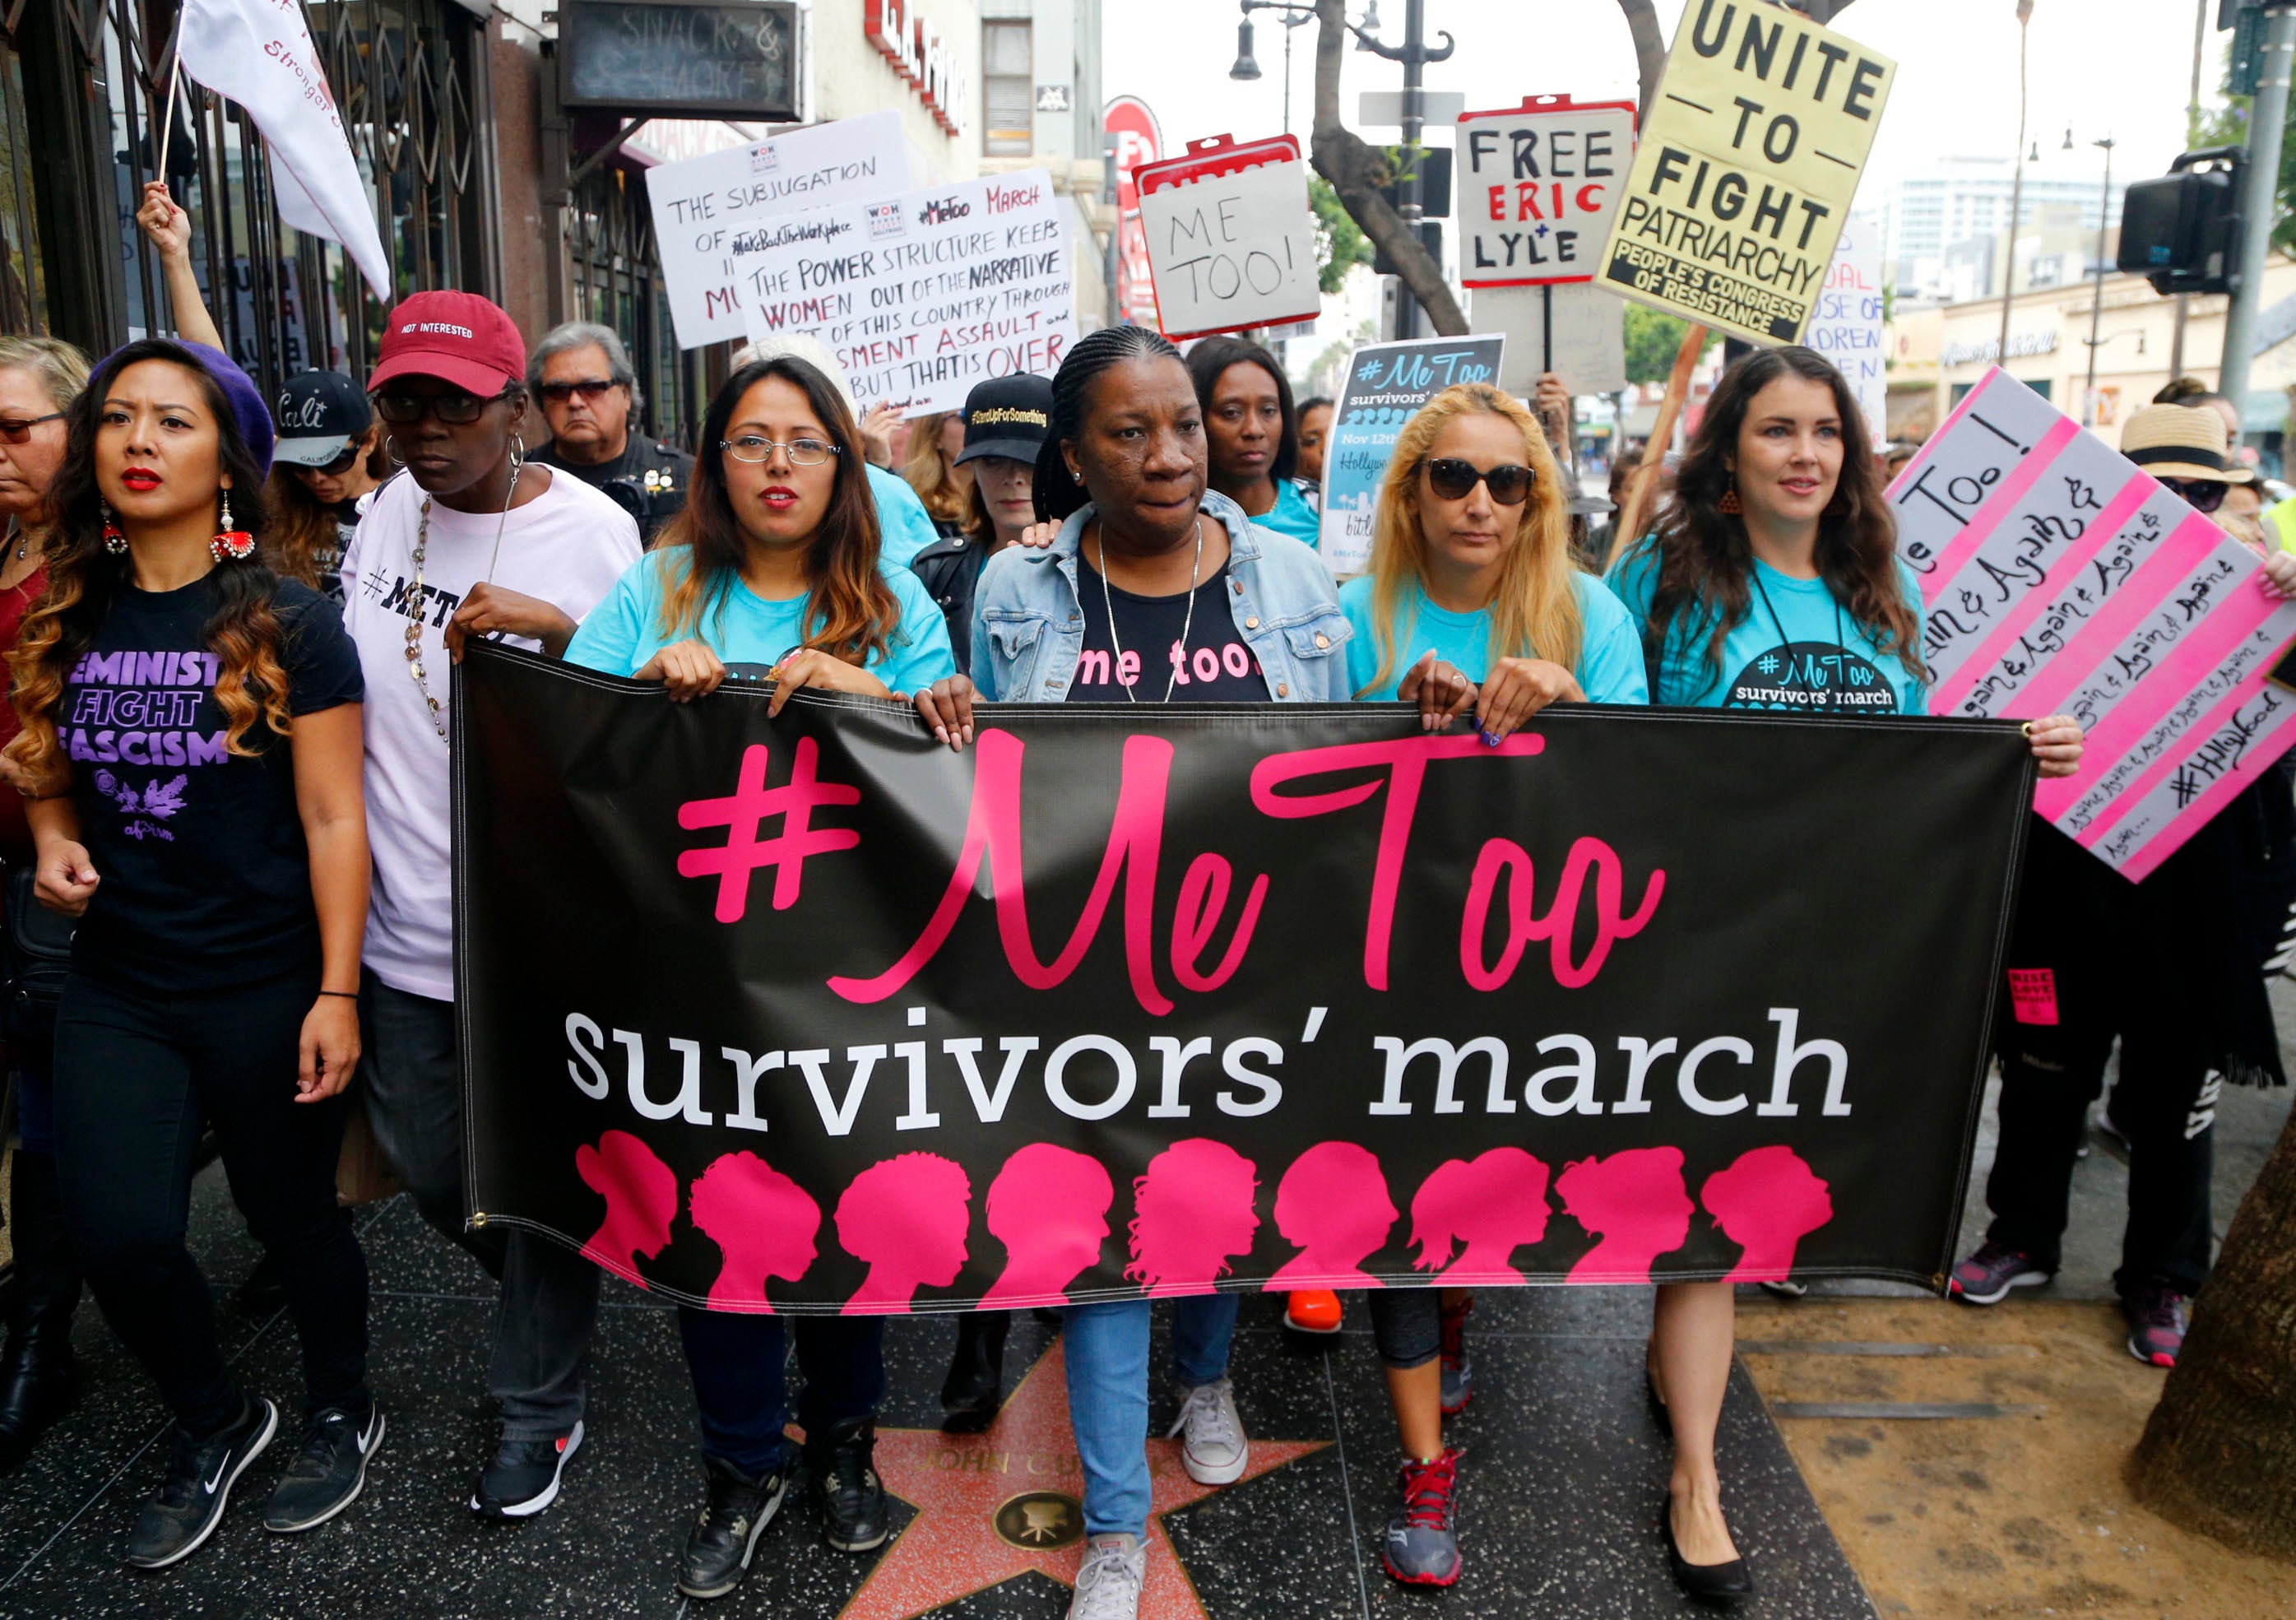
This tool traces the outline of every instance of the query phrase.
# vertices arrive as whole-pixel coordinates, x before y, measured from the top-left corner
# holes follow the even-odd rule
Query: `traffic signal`
[[[2225,293],[2235,291],[2238,244],[2242,226],[2238,197],[2244,152],[2235,145],[2187,152],[2175,160],[2169,175],[2129,185],[2124,199],[2117,262],[2119,269],[2145,275],[2160,294]]]

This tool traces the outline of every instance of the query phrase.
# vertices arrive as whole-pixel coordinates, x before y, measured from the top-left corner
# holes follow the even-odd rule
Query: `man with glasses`
[[[538,399],[552,436],[550,445],[533,457],[538,465],[561,468],[611,498],[632,515],[649,547],[662,527],[684,507],[694,458],[631,430],[631,420],[644,402],[624,345],[613,330],[601,325],[570,321],[553,329],[535,348],[529,362],[528,383]]]

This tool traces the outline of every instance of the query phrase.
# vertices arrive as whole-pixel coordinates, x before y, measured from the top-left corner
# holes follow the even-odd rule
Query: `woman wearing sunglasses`
[[[525,464],[524,344],[506,313],[475,293],[416,293],[389,312],[371,388],[387,456],[407,470],[376,493],[343,561],[344,618],[366,674],[365,780],[375,878],[363,981],[366,1109],[376,1139],[430,1224],[472,1254],[502,1285],[488,1386],[502,1411],[501,1442],[468,1500],[472,1511],[500,1517],[537,1513],[555,1499],[563,1467],[584,1441],[585,1353],[596,1307],[596,1268],[547,1239],[496,1227],[465,1232],[456,1023],[452,972],[448,662],[469,636],[494,636],[554,655],[640,551],[635,522],[618,505],[576,479]]]
[[[921,582],[906,568],[885,564],[862,436],[837,387],[808,361],[784,356],[742,365],[709,405],[690,501],[655,547],[584,622],[566,654],[570,662],[666,686],[671,702],[685,702],[718,688],[733,665],[771,671],[778,683],[767,712],[775,715],[800,687],[886,698],[922,690],[955,672],[945,621]],[[880,1546],[890,1533],[886,1498],[873,1465],[875,1411],[884,1390],[882,1315],[800,1318],[791,1334],[804,1377],[802,1459],[785,1439],[784,1331],[780,1316],[679,1308],[679,1326],[700,1415],[708,1497],[685,1533],[676,1583],[686,1596],[706,1599],[731,1593],[746,1574],[758,1537],[777,1512],[801,1460],[831,1547],[857,1553]]]
[[[291,377],[274,407],[279,440],[265,495],[270,522],[266,558],[278,573],[312,587],[339,602],[342,599],[341,563],[373,495],[391,474],[381,444],[382,433],[365,395],[352,379],[338,372],[314,369]]]
[[[1920,659],[1922,599],[1912,572],[1897,555],[1895,526],[1883,497],[1855,396],[1830,362],[1805,347],[1759,350],[1729,367],[1718,385],[1677,473],[1674,495],[1652,533],[1633,545],[1612,571],[1611,582],[1639,624],[1657,703],[1871,717],[1924,713],[1927,672]],[[1649,1390],[1670,1425],[1676,1457],[1661,1525],[1675,1580],[1690,1594],[1721,1602],[1742,1601],[1754,1588],[1723,1517],[1714,1446],[1734,1344],[1734,1295],[1729,1283],[1662,1284],[1648,1353]],[[2079,766],[2082,732],[2070,718],[2051,717],[2028,723],[2043,776],[2070,775]]]
[[[1494,745],[1553,703],[1644,703],[1646,700],[1642,657],[1628,614],[1603,584],[1578,570],[1570,555],[1569,500],[1546,435],[1525,406],[1487,383],[1447,388],[1405,424],[1390,463],[1376,510],[1370,571],[1342,587],[1339,601],[1354,633],[1348,646],[1351,682],[1359,701],[1392,701],[1406,681],[1418,687],[1444,668],[1478,683],[1472,712],[1481,736]],[[1463,1336],[1471,1293],[1465,1289],[1372,1290],[1368,1304],[1402,1443],[1401,1503],[1382,1540],[1382,1566],[1396,1581],[1448,1586],[1461,1571],[1452,1509],[1460,1452],[1443,1444],[1442,1419],[1467,1404],[1472,1371]],[[1319,1302],[1294,1294],[1292,1320]],[[1336,1298],[1325,1309],[1336,1326]]]

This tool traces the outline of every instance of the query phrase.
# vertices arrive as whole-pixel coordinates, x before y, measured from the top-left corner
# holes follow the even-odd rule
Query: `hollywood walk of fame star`
[[[1078,1540],[1043,1550],[1009,1544],[994,1527],[999,1506],[1032,1492],[1058,1492],[1081,1499],[1083,1482],[1068,1413],[1062,1344],[1057,1340],[1021,1378],[987,1431],[975,1435],[915,1429],[878,1430],[873,1461],[886,1490],[917,1510],[840,1613],[838,1620],[909,1620],[1034,1569],[1072,1586],[1085,1550]],[[1162,1524],[1162,1516],[1213,1495],[1218,1489],[1193,1482],[1181,1464],[1180,1442],[1157,1436],[1147,1441],[1152,1490],[1147,1528],[1147,1574],[1140,1612],[1160,1620],[1210,1620]],[[1242,1484],[1318,1450],[1328,1442],[1274,1442],[1254,1437]]]

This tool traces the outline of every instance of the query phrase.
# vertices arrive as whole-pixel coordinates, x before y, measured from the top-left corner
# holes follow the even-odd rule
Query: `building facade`
[[[2010,159],[1964,156],[1939,158],[1929,170],[1899,179],[1883,208],[1884,253],[1900,299],[1981,297],[1998,289],[1998,255],[2006,236],[2015,173]],[[2102,216],[2118,220],[2125,184],[2116,180],[2108,196],[2103,183],[2101,158],[2086,148],[2028,161],[2018,200],[2021,238],[2045,219],[2094,236]],[[1971,287],[1964,282],[1972,264],[1981,264],[1984,284]],[[1964,282],[1954,283],[1956,267]]]

